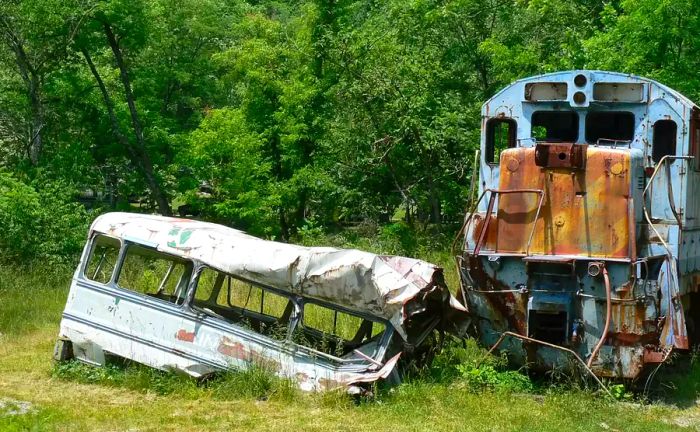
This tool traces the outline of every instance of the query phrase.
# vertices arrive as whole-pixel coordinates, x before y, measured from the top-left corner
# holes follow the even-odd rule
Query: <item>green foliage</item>
[[[199,128],[190,135],[188,148],[182,159],[182,164],[192,168],[191,185],[186,191],[187,202],[191,203],[205,215],[258,234],[265,234],[267,229],[275,226],[275,205],[280,201],[270,186],[270,166],[261,153],[262,141],[256,133],[250,131],[241,110],[221,109],[212,111],[203,121]],[[211,187],[212,193],[201,193],[199,187],[203,183]]]
[[[697,54],[700,49],[700,2],[696,0],[664,1],[632,0],[608,3],[601,12],[602,27],[593,37],[583,42],[589,66],[643,75],[656,79],[678,90],[696,101],[700,98],[700,82],[694,72],[700,67],[700,60]]]
[[[428,373],[431,379],[436,382],[450,382],[467,387],[472,391],[492,390],[510,392],[534,392],[537,388],[529,376],[521,372],[508,369],[508,363],[506,357],[499,357],[488,354],[486,350],[478,346],[477,342],[471,338],[462,343],[452,340],[438,353],[432,364]]]
[[[38,215],[41,211],[39,195],[34,189],[17,180],[7,173],[0,172],[0,231],[2,235],[0,239],[0,248],[3,258],[19,260],[31,257],[38,247],[37,243],[39,239],[35,235],[35,231],[27,229],[33,225]]]
[[[175,393],[186,396],[196,397],[199,391],[194,380],[189,377],[161,371],[142,365],[134,363],[121,364],[109,363],[101,368],[76,361],[54,363],[51,373],[53,377],[85,384],[97,384],[109,386],[122,387],[137,391],[150,392],[160,395],[165,395]]]
[[[459,367],[462,376],[470,388],[479,389],[488,388],[505,391],[516,391],[524,392],[533,390],[533,384],[527,376],[515,371],[510,370],[500,371],[490,365],[473,366],[467,364]]]
[[[609,386],[608,389],[612,395],[616,400],[631,400],[633,397],[633,393],[628,392],[624,384],[615,384]]]
[[[269,399],[290,401],[295,397],[299,397],[299,391],[294,381],[276,376],[267,366],[254,364],[249,368],[245,370],[237,372],[228,372],[214,378],[206,384],[211,389],[213,397],[217,399],[228,400],[240,398],[252,398],[260,400],[265,400]]]
[[[13,0],[0,3],[0,164],[5,193],[20,196],[16,202],[1,201],[11,214],[0,216],[12,237],[3,238],[3,260],[23,260],[35,254],[36,237],[56,234],[38,259],[75,260],[75,233],[59,227],[35,230],[44,207],[61,218],[83,219],[87,213],[69,207],[76,190],[92,190],[98,198],[90,205],[120,210],[163,211],[159,198],[183,213],[221,222],[264,236],[286,240],[295,237],[312,243],[341,225],[388,226],[379,230],[378,249],[409,254],[419,248],[398,222],[413,226],[460,220],[468,198],[473,156],[480,140],[480,105],[510,81],[534,74],[572,68],[600,68],[647,75],[699,100],[700,0],[655,1],[463,0],[388,0],[383,2],[306,0],[294,2],[229,0],[117,0],[105,1]],[[114,33],[116,47],[108,43],[108,28]],[[63,226],[78,227],[73,219]]]
[[[399,222],[382,227],[379,237],[379,240],[383,242],[388,253],[398,255],[413,255],[415,252],[418,245],[418,241],[415,230],[405,223]]]
[[[8,403],[4,409],[0,409],[0,430],[7,432],[45,431],[51,431],[56,430],[55,423],[63,418],[61,414],[53,410],[40,409],[32,408],[28,413],[19,415],[11,413],[17,408]]]
[[[47,265],[74,262],[83,245],[85,232],[91,216],[81,205],[75,203],[66,184],[59,181],[49,181],[42,184],[39,180],[35,181],[36,187],[25,183],[8,173],[0,171],[0,250],[0,262],[14,262],[26,265],[36,261]]]
[[[311,246],[324,243],[323,242],[327,239],[325,231],[322,225],[314,218],[308,218],[305,222],[303,226],[299,229],[294,240],[302,245]]]

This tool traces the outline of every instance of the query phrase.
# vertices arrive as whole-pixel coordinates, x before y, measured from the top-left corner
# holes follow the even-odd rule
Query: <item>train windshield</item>
[[[532,116],[531,122],[532,126],[532,136],[536,141],[557,142],[577,142],[579,127],[578,114],[573,111],[536,111]]]
[[[620,111],[619,112],[597,111],[599,112],[589,112],[586,117],[586,142],[593,144],[598,144],[609,145],[618,142],[628,142],[632,141],[634,136],[635,118],[633,113]]]

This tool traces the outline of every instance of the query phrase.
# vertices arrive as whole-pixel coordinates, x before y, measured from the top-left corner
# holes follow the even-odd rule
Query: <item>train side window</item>
[[[664,156],[676,154],[676,147],[677,125],[673,120],[659,120],[654,124],[653,129],[652,160],[657,164]]]
[[[576,142],[578,138],[579,128],[578,114],[573,111],[538,111],[533,113],[531,120],[532,131],[531,135],[536,141],[559,142]]]
[[[516,138],[517,124],[515,120],[506,118],[489,119],[486,126],[486,145],[485,154],[486,162],[490,164],[498,164],[501,152],[507,149],[516,147]]]
[[[628,112],[594,111],[587,114],[586,119],[586,141],[593,144],[613,144],[620,141],[632,141],[634,137],[635,121],[634,113]]]

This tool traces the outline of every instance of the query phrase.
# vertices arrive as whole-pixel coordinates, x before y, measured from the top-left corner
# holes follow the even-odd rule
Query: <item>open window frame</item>
[[[503,150],[517,147],[517,123],[515,119],[506,117],[498,117],[487,120],[486,125],[486,130],[484,156],[486,163],[492,166],[497,166],[500,162],[500,155]],[[504,131],[500,129],[504,127],[508,129]]]
[[[300,349],[307,350],[313,355],[321,357],[339,365],[344,365],[356,363],[364,363],[368,360],[378,365],[386,354],[395,333],[394,329],[390,322],[381,318],[359,313],[343,307],[314,299],[302,298],[300,303],[302,314],[296,332],[304,332],[305,336],[310,335],[318,340],[325,338],[335,342],[343,340],[344,344],[349,342],[358,345],[346,353],[338,355],[317,349],[312,346],[301,344],[293,340],[294,344]],[[366,340],[352,341],[344,340],[338,336],[313,327],[306,323],[304,317],[308,305],[318,306],[334,312],[336,316],[340,313],[364,320],[356,332],[363,332],[362,326],[368,321],[372,323],[372,329],[375,324],[383,325],[383,330],[376,334],[370,329],[370,338]],[[366,347],[374,345],[372,352],[364,352],[357,348]]]
[[[82,264],[80,268],[79,277],[93,283],[109,286],[114,285],[124,245],[121,239],[100,233],[93,233],[90,238]],[[116,251],[115,262],[113,263],[110,276],[108,280],[98,279],[97,275],[103,268],[105,263],[107,263],[106,251],[103,253],[94,269],[91,269],[97,248],[102,246],[101,242],[108,246],[111,245]]]
[[[160,251],[154,247],[142,243],[125,240],[122,245],[113,279],[114,287],[155,300],[164,302],[181,308],[187,305],[187,298],[193,273],[195,268],[193,261]],[[159,282],[155,293],[149,290],[145,292],[132,287],[125,286],[120,280],[123,276],[125,265],[130,256],[130,253],[146,258],[154,258],[158,260],[170,261],[170,265]],[[178,280],[172,294],[165,294],[165,287],[172,276],[172,272],[176,264],[183,265],[183,271]]]

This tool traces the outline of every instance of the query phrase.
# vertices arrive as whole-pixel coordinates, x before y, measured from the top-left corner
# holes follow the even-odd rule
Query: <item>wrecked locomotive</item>
[[[462,283],[459,296],[468,306],[482,343],[506,351],[513,362],[536,369],[550,370],[578,363],[597,375],[618,378],[635,378],[649,366],[665,361],[672,349],[687,350],[700,336],[700,108],[683,95],[653,80],[619,73],[583,70],[553,73],[519,80],[500,91],[483,105],[478,192],[455,243],[461,246],[456,253]]]
[[[113,355],[162,369],[184,372],[195,377],[204,377],[228,368],[243,369],[256,365],[293,380],[304,390],[346,389],[351,392],[363,392],[368,384],[381,379],[400,381],[400,364],[405,361],[428,361],[434,345],[434,331],[451,330],[466,326],[466,311],[446,289],[441,269],[423,261],[403,257],[381,256],[356,250],[304,247],[262,240],[224,226],[191,220],[123,213],[107,213],[92,223],[81,261],[73,277],[54,354],[58,361],[75,358],[93,364],[104,364],[106,356]]]

